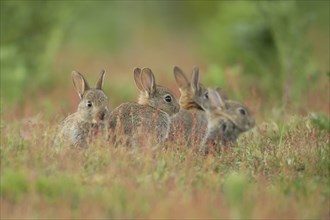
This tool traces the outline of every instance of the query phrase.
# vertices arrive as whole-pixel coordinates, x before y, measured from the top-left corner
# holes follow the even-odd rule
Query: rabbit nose
[[[175,113],[178,113],[180,110],[180,106],[178,106],[180,105],[176,106]]]
[[[253,128],[255,126],[255,122],[254,121],[250,121],[249,123],[248,121],[248,128],[246,129]]]

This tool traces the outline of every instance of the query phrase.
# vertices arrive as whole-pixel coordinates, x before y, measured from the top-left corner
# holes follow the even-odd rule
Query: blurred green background
[[[179,95],[172,72],[173,65],[178,65],[189,75],[194,65],[200,66],[202,82],[208,86],[220,86],[225,88],[230,97],[246,102],[259,117],[268,117],[270,110],[285,113],[291,112],[305,114],[311,111],[322,112],[329,115],[329,1],[133,1],[5,1],[1,0],[1,112],[7,117],[21,117],[42,112],[51,116],[74,111],[78,102],[78,98],[73,89],[70,74],[72,70],[79,70],[93,85],[99,72],[103,67],[108,71],[104,87],[113,108],[122,102],[135,100],[137,92],[132,75],[134,66],[149,67],[155,72],[157,83],[167,85]]]

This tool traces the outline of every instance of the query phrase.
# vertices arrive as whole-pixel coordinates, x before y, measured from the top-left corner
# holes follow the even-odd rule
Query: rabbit
[[[169,136],[170,141],[174,141],[178,145],[194,146],[200,144],[200,143],[206,132],[207,124],[207,119],[206,114],[204,110],[201,105],[208,101],[207,93],[207,89],[199,82],[199,68],[194,66],[190,82],[187,77],[179,67],[175,66],[173,70],[174,76],[180,92],[181,94],[179,101],[180,105],[180,110],[178,114],[171,118],[171,122]]]
[[[222,98],[218,90],[209,88],[208,93],[209,102],[204,107],[206,112],[208,123],[207,130],[206,134],[202,143],[202,147],[205,151],[206,154],[211,146],[217,151],[221,150],[221,146],[227,145],[234,144],[241,133],[249,130],[255,126],[255,121],[252,116],[251,113],[246,106],[239,102]]]
[[[253,119],[249,117],[249,112],[245,106],[238,102],[229,99],[225,91],[220,88],[210,89],[212,88],[205,88],[199,81],[199,71],[196,66],[193,70],[191,82],[190,83],[180,68],[174,66],[174,75],[181,94],[180,101],[181,111],[172,118],[169,135],[171,140],[175,140],[177,145],[185,145],[189,147],[199,148],[205,141],[205,136],[209,136],[208,141],[215,139],[214,134],[208,134],[216,132],[216,128],[209,132],[208,129],[208,125],[210,125],[207,112],[213,111],[215,103],[209,99],[209,90],[212,90],[220,96],[226,108],[221,109],[228,115],[227,120],[221,120],[223,127],[227,127],[226,132],[226,140],[228,136],[231,141],[222,141],[225,143],[229,142],[234,144],[239,135],[243,131],[248,129],[241,128],[241,125],[245,124],[249,124],[253,127],[254,123]],[[247,115],[245,117],[237,113],[240,111],[246,111]],[[235,118],[236,124],[232,123]],[[231,122],[228,118],[234,119]]]
[[[74,113],[68,116],[61,122],[59,130],[56,135],[55,142],[56,146],[59,146],[60,143],[68,144],[77,147],[84,147],[87,145],[88,139],[91,133],[99,131],[109,115],[108,102],[108,98],[102,89],[105,74],[105,70],[102,70],[99,75],[95,88],[90,88],[88,84],[83,75],[76,71],[73,71],[71,75],[74,87],[79,96],[80,100],[77,111]]]
[[[108,126],[109,126],[109,138],[116,147],[121,144],[127,146],[134,146],[140,143],[138,139],[152,141],[157,144],[166,140],[168,136],[170,117],[179,111],[180,107],[174,94],[167,88],[156,84],[155,77],[151,69],[147,68],[139,69],[141,68],[134,68],[134,77],[135,83],[140,92],[138,102],[132,102],[124,103],[115,108],[110,114]]]

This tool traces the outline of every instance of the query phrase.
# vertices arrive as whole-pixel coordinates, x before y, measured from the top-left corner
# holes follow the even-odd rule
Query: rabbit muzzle
[[[245,129],[246,130],[252,129],[255,125],[255,120],[252,120],[252,119],[248,121]]]

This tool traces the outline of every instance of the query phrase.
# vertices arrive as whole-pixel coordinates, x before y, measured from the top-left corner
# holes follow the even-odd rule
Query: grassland
[[[151,218],[256,218],[267,219],[272,218],[329,219],[329,174],[330,164],[329,133],[318,128],[311,117],[291,116],[286,123],[261,123],[252,131],[242,136],[235,147],[225,150],[221,154],[204,156],[196,154],[187,148],[175,146],[166,150],[152,145],[137,149],[115,148],[101,141],[86,149],[64,148],[56,152],[52,144],[56,123],[46,122],[42,117],[19,121],[3,121],[1,132],[1,219],[16,218]]]
[[[0,89],[1,142],[0,153],[0,219],[138,218],[241,219],[330,219],[330,154],[329,139],[330,135],[329,26],[329,1],[90,1],[19,1],[1,0]],[[132,74],[133,67],[150,67],[155,74],[157,83],[169,87],[179,97],[179,91],[173,77],[173,65],[179,65],[188,75],[194,65],[200,66],[202,83],[207,86],[224,88],[230,98],[244,102],[254,114],[258,125],[254,129],[240,137],[237,145],[216,155],[198,155],[185,147],[172,144],[165,150],[160,146],[145,146],[138,149],[115,148],[108,143],[100,141],[85,149],[64,148],[58,152],[52,144],[57,124],[68,114],[76,110],[78,98],[72,87],[70,76],[72,70],[81,71],[93,86],[100,69],[105,68],[107,72],[103,89],[109,97],[110,110],[126,101],[136,100],[137,93]]]

